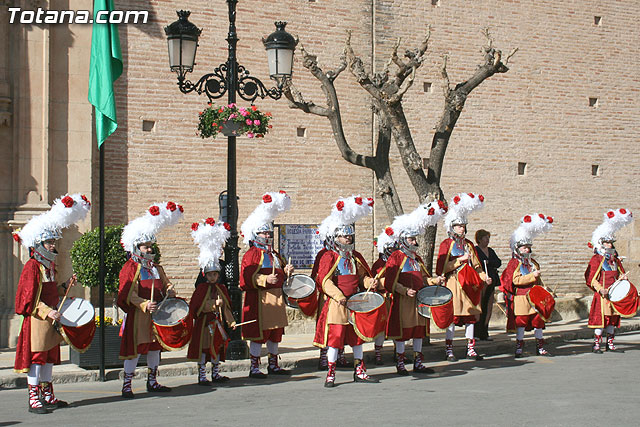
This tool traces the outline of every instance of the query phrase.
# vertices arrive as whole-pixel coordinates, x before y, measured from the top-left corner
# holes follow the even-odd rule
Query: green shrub
[[[95,229],[86,233],[74,242],[70,252],[73,269],[77,276],[80,283],[86,287],[99,287],[99,227]],[[105,227],[105,291],[108,293],[117,293],[119,286],[119,273],[122,267],[127,260],[127,255],[120,242],[123,225]],[[154,243],[155,261],[159,262],[161,256],[158,246]]]

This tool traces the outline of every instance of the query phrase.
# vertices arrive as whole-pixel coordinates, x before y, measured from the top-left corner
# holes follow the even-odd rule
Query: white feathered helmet
[[[434,201],[422,204],[409,214],[400,215],[396,217],[390,227],[386,228],[383,234],[394,240],[396,245],[403,246],[414,252],[417,250],[417,245],[409,245],[405,238],[410,237],[414,237],[420,235],[430,226],[435,226],[440,219],[447,211],[446,205],[439,199]]]
[[[46,212],[31,218],[22,229],[17,230],[13,235],[15,240],[22,244],[27,248],[33,248],[47,240],[58,239],[62,238],[62,230],[84,219],[92,206],[86,196],[80,194],[66,195],[55,200],[50,210]]]
[[[200,251],[198,259],[200,268],[204,274],[210,271],[221,271],[219,260],[222,254],[223,247],[230,236],[231,226],[227,223],[216,223],[214,219],[210,217],[203,221],[202,223],[194,222],[191,227],[191,235],[195,244],[199,247]]]
[[[540,213],[536,213],[534,214],[526,215],[522,218],[519,226],[513,233],[510,239],[510,247],[513,254],[518,255],[517,249],[522,246],[529,246],[533,244],[533,239],[541,233],[546,232],[552,229],[553,218]]]
[[[282,190],[278,192],[269,192],[263,195],[261,204],[257,206],[254,210],[241,225],[241,231],[244,237],[243,242],[248,245],[250,241],[257,241],[263,244],[270,244],[266,241],[262,242],[257,233],[268,231],[273,231],[273,219],[280,214],[290,209],[291,205],[291,200],[287,193]],[[268,240],[272,241],[272,237]]]
[[[468,220],[467,218],[469,213],[483,207],[484,205],[484,196],[471,193],[460,193],[453,197],[449,205],[449,209],[445,217],[444,222],[447,231],[450,235],[453,234],[453,225],[468,225]]]
[[[633,219],[632,212],[624,208],[621,208],[616,210],[608,210],[603,216],[603,222],[594,230],[589,247],[593,248],[595,253],[596,252],[603,255],[605,251],[602,245],[603,242],[615,242],[615,233],[623,227],[630,223]]]
[[[340,236],[351,235],[355,234],[354,224],[361,218],[373,213],[374,200],[371,198],[364,198],[359,195],[345,198],[341,198],[333,205],[331,214],[323,220],[318,229],[321,240],[331,242],[335,236]]]
[[[145,254],[140,254],[138,245],[149,242],[156,242],[156,235],[164,227],[175,225],[183,216],[184,210],[182,206],[171,201],[165,202],[155,203],[149,207],[143,216],[136,218],[131,221],[124,227],[121,238],[121,242],[125,250],[134,254],[147,258]]]

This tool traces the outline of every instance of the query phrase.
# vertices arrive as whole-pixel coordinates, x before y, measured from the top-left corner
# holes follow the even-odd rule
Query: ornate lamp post
[[[229,104],[236,102],[236,95],[252,104],[259,96],[262,100],[267,97],[277,100],[282,96],[282,88],[286,80],[292,75],[293,55],[297,42],[293,36],[285,31],[286,22],[275,22],[277,30],[262,41],[267,51],[271,78],[276,81],[277,87],[267,88],[260,80],[252,76],[244,66],[238,64],[236,57],[236,48],[238,39],[235,25],[237,0],[227,0],[228,8],[229,28],[227,37],[228,45],[228,57],[226,62],[218,66],[212,73],[205,74],[195,84],[186,78],[187,73],[192,72],[195,62],[198,40],[201,30],[188,21],[189,11],[177,11],[179,19],[165,28],[168,41],[169,57],[171,70],[177,72],[179,89],[183,93],[195,92],[199,94],[205,93],[211,102],[227,94]],[[241,292],[238,286],[239,281],[238,242],[237,221],[238,217],[236,183],[236,135],[228,135],[226,220],[231,225],[231,236],[225,248],[225,271],[234,315],[239,321],[241,309]],[[232,340],[229,346],[229,359],[247,358],[247,348],[240,336],[240,329],[232,332]]]

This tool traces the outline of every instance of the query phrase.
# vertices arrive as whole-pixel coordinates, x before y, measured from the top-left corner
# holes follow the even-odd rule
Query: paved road
[[[324,373],[298,371],[288,380],[250,381],[242,372],[231,372],[232,380],[227,386],[211,389],[196,386],[186,377],[161,378],[164,384],[174,387],[174,392],[167,396],[148,395],[141,380],[134,381],[135,400],[125,402],[119,398],[121,382],[60,384],[56,389],[59,397],[74,403],[71,407],[46,415],[29,414],[26,410],[26,390],[0,390],[0,425],[117,425],[123,422],[133,425],[222,425],[313,426],[326,424],[360,426],[372,423],[379,425],[447,425],[518,426],[522,425],[637,426],[640,422],[639,387],[640,375],[640,331],[618,337],[619,348],[625,352],[596,355],[589,352],[589,341],[567,342],[554,349],[553,358],[528,357],[516,360],[510,354],[492,356],[481,362],[461,361],[454,363],[440,362],[436,363],[436,374],[422,377],[398,377],[391,366],[370,368],[370,373],[380,380],[380,384],[356,384],[351,382],[351,370],[338,371],[337,388],[329,389],[322,388]],[[527,345],[532,351],[533,342],[528,336]]]

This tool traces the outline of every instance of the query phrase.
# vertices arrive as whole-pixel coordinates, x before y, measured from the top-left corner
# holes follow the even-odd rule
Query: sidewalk
[[[316,370],[319,350],[311,345],[314,335],[308,333],[286,334],[280,346],[281,366],[289,369]],[[592,338],[594,330],[587,328],[587,319],[555,322],[546,326],[545,337],[552,349],[554,345],[567,341]],[[69,362],[69,346],[62,346],[62,365],[54,367],[54,382],[59,383],[98,381],[98,370],[85,370]],[[179,351],[162,353],[162,361],[160,367],[160,376],[185,376],[196,375],[197,363],[186,361],[186,348]],[[0,353],[0,389],[26,388],[26,375],[13,373],[13,364],[16,351],[3,349]],[[478,341],[477,348],[478,352],[485,355],[510,354],[514,351],[514,335],[504,333],[504,329],[492,328],[490,331],[493,341]],[[444,333],[438,332],[431,335],[431,345],[424,346],[423,351],[427,365],[431,362],[444,360]],[[221,371],[249,371],[249,360],[241,360],[221,362]],[[622,319],[622,325],[616,333],[640,330],[640,318]],[[461,327],[456,329],[455,352],[458,357],[463,357],[466,345]],[[385,341],[383,352],[384,364],[391,364],[393,356],[393,344],[389,341]],[[372,368],[373,343],[364,344],[365,360]],[[106,369],[106,380],[115,380],[120,378],[122,369]],[[532,333],[526,333],[525,353],[532,354],[534,347]],[[146,373],[144,366],[137,369],[136,378],[142,378]],[[347,348],[347,358],[352,360],[351,352]],[[590,351],[590,346],[585,345],[584,352]],[[267,353],[264,347],[263,355]]]

